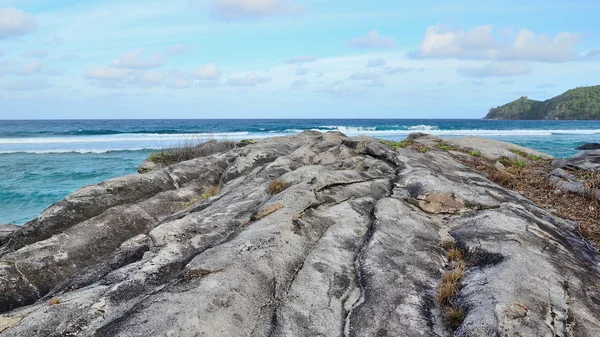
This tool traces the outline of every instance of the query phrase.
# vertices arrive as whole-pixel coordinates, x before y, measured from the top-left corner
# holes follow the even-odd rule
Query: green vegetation
[[[252,139],[244,139],[240,141],[240,143],[248,145],[250,144],[254,144],[258,142],[257,141]]]
[[[474,150],[472,150],[468,152],[469,155],[477,157],[481,157],[482,155],[480,151]]]
[[[526,152],[519,150],[520,149],[510,148],[509,151],[516,154],[534,161],[541,160],[542,158],[542,157],[538,155],[530,154]]]
[[[436,146],[442,150],[449,151],[454,150],[454,147],[450,146],[451,145],[446,145],[442,143],[440,143]]]
[[[204,188],[204,193],[201,195],[189,201],[182,204],[180,208],[185,208],[189,207],[197,202],[201,200],[205,200],[218,194],[218,193],[220,189],[218,185],[212,185]]]
[[[213,140],[206,142],[199,142],[187,140],[179,147],[160,150],[160,151],[150,154],[146,160],[159,164],[169,165],[196,158],[208,156],[212,154],[226,151],[235,148],[235,143],[228,141],[217,141]]]
[[[525,167],[528,165],[527,164],[524,160],[516,159],[518,158],[512,159],[505,157],[500,157],[498,161],[502,164],[507,167]]]
[[[484,119],[499,119],[504,120],[509,119],[525,120],[523,119],[579,120],[593,120],[600,119],[600,85],[588,87],[579,87],[568,91],[556,97],[543,101],[532,100],[524,96],[514,101],[499,107],[491,109]]]
[[[379,140],[379,143],[383,144],[388,146],[394,150],[396,150],[400,148],[404,148],[411,143],[407,140],[401,141],[402,142],[394,141]]]
[[[425,153],[429,151],[429,148],[425,146],[420,146],[418,149],[419,152],[421,153]]]

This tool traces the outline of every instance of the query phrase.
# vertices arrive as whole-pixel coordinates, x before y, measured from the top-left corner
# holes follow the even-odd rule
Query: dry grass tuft
[[[216,153],[220,153],[235,148],[236,146],[234,142],[226,141],[209,141],[205,142],[189,140],[185,140],[179,147],[161,150],[157,152],[150,154],[147,160],[160,164],[169,165],[184,161],[190,160],[196,158],[205,157]]]
[[[268,187],[267,190],[269,194],[273,195],[277,194],[281,192],[289,187],[284,181],[280,180],[276,180],[272,182],[271,182]]]
[[[454,330],[458,328],[462,323],[464,320],[466,316],[466,314],[465,310],[461,307],[449,307],[451,308],[446,308],[443,313],[444,320],[449,327]]]
[[[252,216],[252,220],[258,220],[263,218],[270,214],[271,214],[280,209],[284,207],[285,205],[281,203],[275,203],[261,210],[256,214]]]
[[[461,250],[459,249],[452,248],[447,250],[446,255],[446,256],[450,262],[451,261],[457,262],[462,260],[463,255]]]
[[[60,298],[54,297],[56,298],[53,298],[48,301],[48,305],[56,305],[61,303],[62,302]]]

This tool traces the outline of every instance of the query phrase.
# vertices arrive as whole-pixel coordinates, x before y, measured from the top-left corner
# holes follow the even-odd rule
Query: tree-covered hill
[[[524,96],[514,101],[499,107],[491,109],[484,119],[499,119],[503,120],[512,119],[518,120],[531,119],[572,120],[595,120],[600,119],[600,85],[588,87],[581,87],[569,90],[562,94],[553,98],[543,101],[532,100]]]

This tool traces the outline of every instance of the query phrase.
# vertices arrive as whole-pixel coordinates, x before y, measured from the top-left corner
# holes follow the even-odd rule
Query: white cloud
[[[33,79],[19,79],[14,81],[4,82],[0,83],[0,88],[4,90],[15,91],[31,91],[47,89],[51,87],[45,80]]]
[[[439,24],[427,29],[423,40],[418,50],[412,55],[419,58],[448,58],[494,60],[524,60],[550,62],[563,62],[575,59],[576,55],[573,48],[583,39],[580,34],[561,32],[552,38],[545,34],[538,34],[526,29],[521,29],[516,33],[506,30],[499,32],[494,32],[493,26],[489,25],[475,27],[468,31],[447,28]]]
[[[298,67],[296,70],[295,75],[298,76],[302,76],[307,74],[311,71],[309,69],[302,67]]]
[[[39,74],[43,72],[45,68],[44,64],[38,61],[29,62],[22,65],[17,62],[13,60],[6,60],[0,63],[0,74],[6,74],[22,76],[27,76],[32,75]]]
[[[130,77],[133,73],[131,70],[106,66],[89,66],[85,72],[83,76],[87,79],[107,81],[122,81]]]
[[[179,43],[172,46],[168,47],[165,51],[166,54],[173,55],[179,55],[188,52],[191,48]]]
[[[222,74],[214,64],[210,63],[207,64],[202,66],[193,73],[193,76],[198,79],[205,80],[215,80],[219,78]]]
[[[481,67],[466,67],[458,69],[458,73],[465,76],[474,77],[491,77],[514,76],[529,74],[532,71],[529,65],[523,62],[493,62]]]
[[[247,19],[255,19],[272,16],[283,15],[293,15],[303,13],[303,8],[295,4],[294,0],[211,0],[210,7],[210,13],[214,18],[227,21]]]
[[[394,46],[395,42],[395,38],[391,36],[390,37],[380,36],[376,30],[372,30],[363,36],[356,38],[352,39],[349,44],[351,47],[364,48],[389,48]]]
[[[164,85],[166,79],[170,76],[169,72],[163,71],[145,71],[147,72],[142,72],[135,75],[134,77],[129,83],[133,84],[139,87],[147,88],[160,86]],[[128,77],[129,76],[125,76],[124,79]]]
[[[354,73],[350,75],[349,79],[354,80],[375,80],[379,78],[380,76],[380,74],[372,72],[365,72],[361,73]]]
[[[259,84],[262,84],[270,81],[270,77],[262,77],[257,75],[253,73],[251,73],[244,76],[238,77],[233,77],[226,80],[226,84],[230,86],[244,87],[253,87]]]
[[[177,77],[167,80],[167,81],[165,85],[170,88],[175,89],[182,89],[189,88],[193,86],[193,81],[189,79],[182,77]]]
[[[318,92],[328,93],[334,96],[339,97],[346,97],[351,95],[354,93],[351,89],[347,87],[343,81],[337,81],[327,88],[323,90],[321,90]]]
[[[582,58],[585,59],[592,59],[599,58],[600,60],[600,49],[594,49],[596,50],[592,50],[584,54]]]
[[[16,36],[20,36],[28,33],[36,29],[36,24],[34,19],[32,15],[13,8],[0,8],[0,39]]]
[[[305,86],[309,84],[309,81],[305,79],[299,79],[301,80],[297,80],[293,81],[292,86],[293,87],[301,87]]]
[[[313,62],[317,60],[317,57],[311,56],[297,56],[295,57],[287,58],[285,61],[286,63],[291,64],[298,64],[310,62]]]
[[[397,67],[387,67],[386,70],[386,74],[389,75],[393,75],[405,73],[409,72],[415,69],[411,68]]]
[[[48,52],[46,50],[40,49],[36,49],[38,50],[30,50],[23,53],[23,56],[35,58],[43,58],[47,56],[48,56]]]
[[[377,59],[368,60],[366,67],[380,67],[385,66],[387,62],[381,58],[375,58]]]
[[[150,69],[159,67],[165,63],[165,61],[159,53],[153,55],[147,58],[143,58],[142,51],[138,49],[122,53],[117,59],[112,62],[115,67],[133,69]]]

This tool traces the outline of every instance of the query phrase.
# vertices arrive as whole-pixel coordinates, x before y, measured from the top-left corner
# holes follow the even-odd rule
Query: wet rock
[[[136,175],[119,178],[84,188],[56,204],[0,245],[0,336],[323,336],[449,336],[453,334],[436,301],[439,281],[449,262],[439,244],[449,239],[462,249],[466,270],[455,303],[465,309],[465,320],[457,325],[456,336],[525,335],[600,336],[600,292],[599,255],[574,234],[573,225],[534,205],[519,194],[496,185],[440,150],[423,153],[406,148],[395,151],[369,137],[349,138],[340,133],[322,133],[311,131],[294,136],[273,138]],[[272,194],[268,187],[274,180],[282,180],[289,188]],[[215,197],[201,197],[206,186],[220,185]],[[412,136],[413,141],[438,141],[434,136]]]

